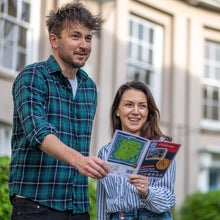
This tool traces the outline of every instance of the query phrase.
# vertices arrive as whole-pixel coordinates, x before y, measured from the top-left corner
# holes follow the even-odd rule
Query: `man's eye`
[[[86,37],[86,41],[89,42],[92,40],[92,37]]]
[[[74,39],[78,39],[80,37],[77,35],[72,35],[73,40]]]

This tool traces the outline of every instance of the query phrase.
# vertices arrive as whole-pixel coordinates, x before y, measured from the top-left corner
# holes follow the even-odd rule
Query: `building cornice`
[[[185,2],[193,6],[199,7],[204,9],[207,10],[213,11],[216,12],[220,12],[220,0],[182,0]]]

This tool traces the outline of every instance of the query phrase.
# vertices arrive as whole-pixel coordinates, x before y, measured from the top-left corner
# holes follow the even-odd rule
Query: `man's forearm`
[[[76,161],[80,158],[84,156],[77,151],[70,147],[66,145],[61,141],[53,134],[48,134],[43,141],[40,147],[41,150],[45,153],[51,156],[68,164],[74,167],[76,166]]]
[[[72,166],[76,168],[82,175],[97,179],[103,178],[107,176],[109,169],[107,165],[106,165],[104,161],[96,157],[88,157],[81,154],[81,153],[66,145],[61,141],[53,134],[48,134],[45,138],[40,147],[41,150],[45,153]]]

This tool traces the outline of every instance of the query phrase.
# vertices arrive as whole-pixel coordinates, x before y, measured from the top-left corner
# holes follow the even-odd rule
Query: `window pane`
[[[214,120],[218,120],[218,108],[219,107],[213,106],[212,111],[212,119]]]
[[[17,0],[8,0],[8,14],[14,17],[17,17]]]
[[[203,108],[203,118],[207,118],[208,117],[207,114],[207,105],[204,105]]]
[[[13,50],[12,46],[5,46],[3,50],[3,66],[7,68],[12,68],[12,64]]]
[[[135,81],[139,81],[139,72],[135,72],[134,79]]]
[[[30,5],[27,3],[23,2],[22,5],[22,20],[27,21],[25,22],[30,22]]]
[[[131,57],[132,51],[131,53],[132,49],[132,45],[130,41],[129,43],[128,50],[128,57]]]
[[[19,34],[18,45],[24,48],[26,48],[26,44],[27,30],[25,28],[21,27],[19,27]]]
[[[210,57],[209,44],[207,43],[206,42],[205,49],[205,58],[207,59],[211,58]]]
[[[149,42],[149,28],[145,26],[144,25],[143,34],[143,39],[145,42]]]
[[[5,4],[4,5],[4,0],[0,0],[0,5],[1,3],[0,8],[0,12],[4,12]]]
[[[138,39],[138,23],[137,23],[133,21],[133,27],[132,32],[132,36]]]
[[[152,45],[154,42],[154,33],[152,28],[150,28],[149,31],[149,41]]]
[[[17,64],[16,71],[20,71],[24,68],[25,64],[25,60],[26,56],[24,53],[18,53],[17,58]]]
[[[143,25],[141,24],[139,24],[139,34],[138,38],[141,40],[143,40]]]
[[[210,171],[209,178],[209,186],[210,190],[216,190],[218,186],[218,172],[214,171]]]
[[[216,50],[216,61],[219,62],[220,62],[220,45]]]
[[[152,65],[153,63],[153,53],[152,49],[149,49],[148,54],[149,52],[148,59],[148,63]]]
[[[132,52],[131,56],[134,58],[137,58],[138,54],[138,45],[133,43],[132,47],[132,51],[130,52]]]
[[[207,99],[207,90],[206,86],[204,86],[203,91],[203,95],[204,99]]]
[[[3,30],[4,29],[4,25],[3,27],[4,23],[4,20],[0,18],[0,30]],[[3,32],[5,31],[0,31],[0,41],[3,37]]]
[[[141,62],[142,58],[142,49],[141,45],[138,45],[138,60],[140,60]]]
[[[130,19],[129,26],[129,35],[132,36],[133,25],[133,21],[131,20]]]
[[[214,88],[213,91],[213,99],[214,101],[218,101],[218,88]]]
[[[204,85],[203,88],[203,103],[204,101],[203,110],[203,118],[207,118],[208,117],[207,112],[207,104],[206,106],[208,94],[207,90],[207,86]]]
[[[205,65],[205,77],[208,78],[209,78],[209,74],[210,76],[209,71],[210,73],[209,66],[207,65]]]
[[[15,24],[12,23],[8,21],[5,22],[4,34],[4,38],[7,42],[11,42],[12,44],[15,35],[15,31],[16,27]]]
[[[151,71],[147,70],[146,69],[145,82],[146,84],[150,85],[150,81]]]
[[[215,78],[216,80],[220,80],[220,67],[216,67],[215,70]]]

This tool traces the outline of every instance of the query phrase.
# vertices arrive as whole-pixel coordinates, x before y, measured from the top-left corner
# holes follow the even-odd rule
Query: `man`
[[[99,179],[106,176],[109,170],[105,162],[96,157],[89,157],[89,148],[93,119],[96,111],[97,97],[96,85],[81,68],[89,57],[91,49],[92,31],[99,29],[101,23],[99,16],[94,16],[81,4],[68,3],[56,11],[51,11],[47,19],[47,25],[49,33],[49,38],[53,53],[46,61],[29,65],[22,70],[14,81],[13,90],[14,109],[12,143],[12,152],[9,177],[10,198],[13,206],[12,219],[42,220],[89,219],[88,177]]]

